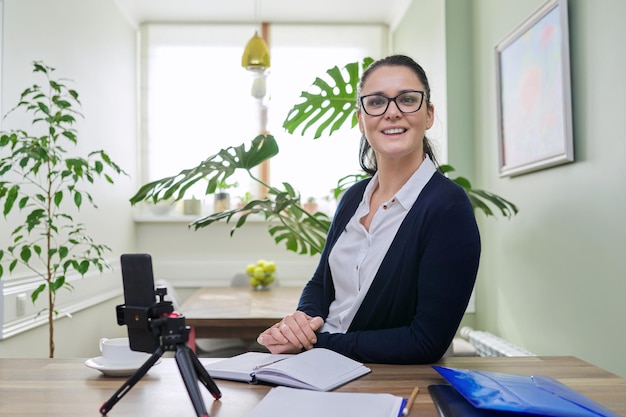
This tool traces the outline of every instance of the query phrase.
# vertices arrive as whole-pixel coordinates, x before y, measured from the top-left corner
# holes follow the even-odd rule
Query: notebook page
[[[398,417],[403,403],[403,398],[389,394],[375,393],[323,392],[284,387],[277,387],[271,389],[268,393],[247,417],[266,417],[287,416],[310,417],[337,417],[356,416],[379,417]]]

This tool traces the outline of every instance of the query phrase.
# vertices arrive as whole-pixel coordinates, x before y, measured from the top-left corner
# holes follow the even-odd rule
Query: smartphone
[[[122,254],[121,262],[124,296],[124,321],[127,326],[130,346],[131,350],[150,353],[154,353],[160,344],[159,335],[152,332],[149,323],[150,308],[156,303],[157,299],[155,292],[151,255],[147,254]]]

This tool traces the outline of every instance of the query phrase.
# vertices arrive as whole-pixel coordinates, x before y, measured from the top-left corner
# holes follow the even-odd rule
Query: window
[[[250,25],[160,25],[146,25],[143,29],[144,94],[143,119],[143,182],[173,175],[182,169],[195,166],[202,160],[223,148],[248,142],[260,132],[258,103],[249,95],[253,77],[239,65],[243,48],[256,29]],[[290,108],[300,100],[300,92],[308,89],[315,77],[323,75],[326,69],[362,59],[367,56],[376,58],[383,55],[386,43],[386,28],[374,25],[361,26],[307,25],[271,25],[270,30],[270,50],[272,62],[268,82],[268,130],[278,141],[281,153],[270,161],[270,183],[275,186],[287,181],[298,189],[304,199],[311,197],[321,200],[329,194],[339,178],[359,171],[358,156],[359,131],[347,128],[330,136],[313,140],[313,133],[289,135],[281,126]],[[247,191],[256,193],[246,175],[242,174],[235,179],[239,185],[231,194],[242,195]],[[205,195],[199,187],[189,192]]]
[[[143,28],[143,113],[142,181],[147,182],[176,174],[183,169],[193,167],[222,148],[247,142],[257,134],[253,120],[256,112],[249,90],[250,76],[241,68],[237,66],[241,58],[242,47],[254,31],[254,26],[188,25],[148,25]],[[190,195],[204,196],[203,186],[188,190]],[[243,181],[248,181],[244,174]]]

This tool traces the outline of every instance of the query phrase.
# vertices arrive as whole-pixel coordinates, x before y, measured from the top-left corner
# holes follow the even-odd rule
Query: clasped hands
[[[285,353],[298,353],[305,349],[311,349],[317,342],[316,332],[323,326],[324,322],[321,317],[311,317],[300,311],[296,311],[260,334],[257,340],[258,343],[265,346],[272,354]]]

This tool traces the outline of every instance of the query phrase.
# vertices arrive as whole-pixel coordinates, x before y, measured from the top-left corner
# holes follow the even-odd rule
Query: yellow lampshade
[[[259,37],[256,31],[254,35],[248,42],[243,53],[241,64],[246,70],[264,70],[270,68],[270,57],[267,45],[263,39]]]

